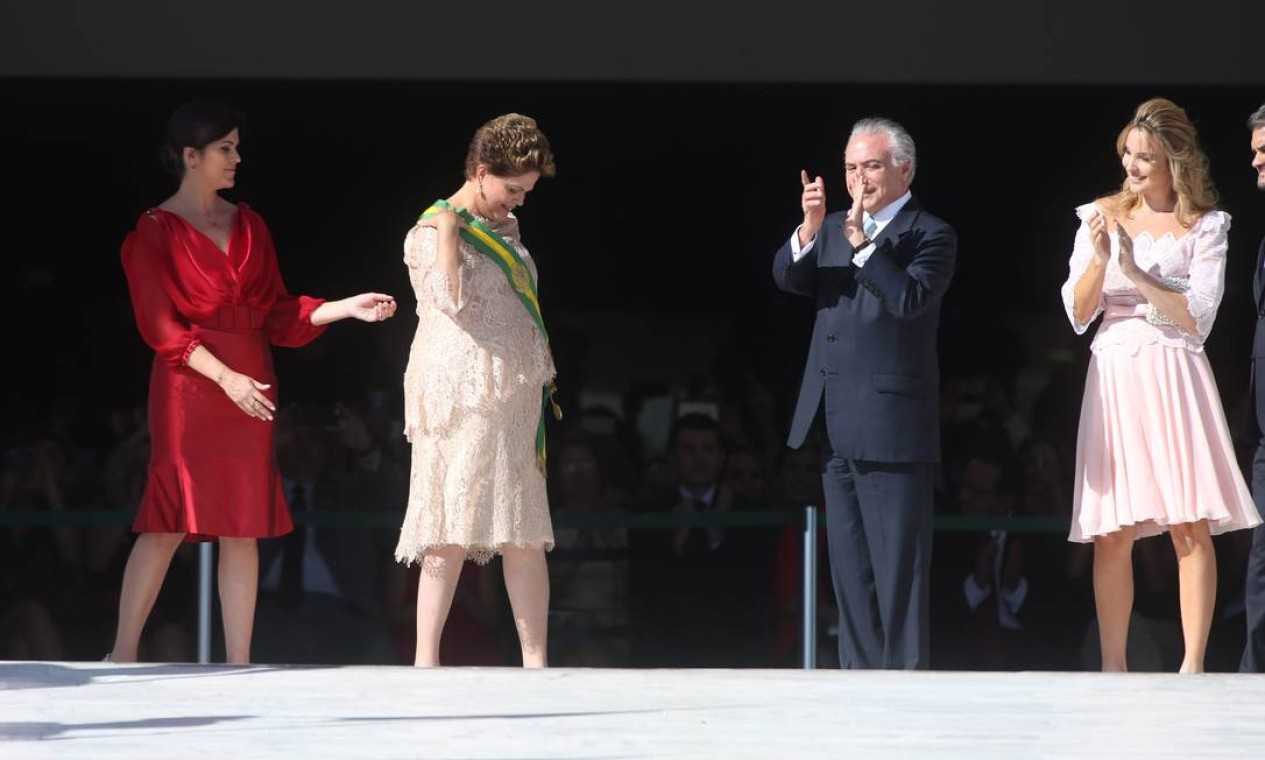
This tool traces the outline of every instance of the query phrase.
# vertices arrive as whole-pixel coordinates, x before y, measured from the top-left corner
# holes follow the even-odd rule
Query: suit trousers
[[[1251,547],[1247,564],[1244,590],[1247,625],[1245,648],[1240,665],[1240,671],[1247,673],[1265,673],[1265,523],[1254,528]],[[1265,438],[1262,438],[1254,456],[1252,472],[1252,488],[1254,501],[1258,510],[1265,516]]]
[[[824,440],[823,484],[826,502],[828,550],[834,589],[839,610],[839,653],[841,668],[925,669],[929,667],[929,610],[935,464],[929,463],[891,463],[854,460],[837,456]]]

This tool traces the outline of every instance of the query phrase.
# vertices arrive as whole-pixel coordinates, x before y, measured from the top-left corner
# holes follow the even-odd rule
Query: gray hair
[[[899,123],[882,117],[871,117],[859,120],[853,125],[849,139],[861,135],[879,134],[888,138],[890,152],[895,163],[910,166],[909,182],[912,183],[916,168],[916,150],[914,142],[911,136]]]
[[[1265,126],[1265,105],[1261,105],[1248,119],[1248,126],[1249,130],[1254,132],[1255,130]]]

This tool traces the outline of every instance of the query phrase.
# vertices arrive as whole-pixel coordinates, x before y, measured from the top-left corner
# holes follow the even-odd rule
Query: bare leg
[[[415,667],[433,667],[439,665],[439,648],[443,630],[466,557],[466,551],[461,547],[447,546],[426,551],[422,559],[417,601]]]
[[[223,617],[227,662],[231,664],[248,664],[250,660],[250,651],[258,585],[258,559],[257,540],[253,538],[233,538],[221,537],[218,573],[219,593]]]
[[[132,549],[124,572],[120,599],[118,624],[115,641],[108,659],[114,662],[135,662],[142,631],[158,595],[172,558],[184,537],[182,533],[144,533],[138,537]]]
[[[1217,579],[1215,551],[1206,522],[1202,520],[1194,523],[1170,526],[1170,535],[1178,557],[1181,613],[1185,653],[1179,672],[1184,674],[1203,673],[1206,649],[1214,609]]]
[[[1126,654],[1128,630],[1134,594],[1132,559],[1132,552],[1135,530],[1130,526],[1117,532],[1096,538],[1094,543],[1093,564],[1093,582],[1099,630],[1103,672],[1127,672]]]
[[[517,547],[507,544],[502,547],[505,581],[521,646],[523,666],[527,668],[547,668],[547,622],[549,595],[548,571],[543,547]]]

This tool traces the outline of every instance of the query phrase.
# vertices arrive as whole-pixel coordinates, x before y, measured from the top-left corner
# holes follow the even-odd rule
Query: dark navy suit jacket
[[[939,376],[936,345],[940,305],[955,268],[957,235],[947,223],[923,210],[912,197],[875,239],[876,249],[861,269],[852,264],[853,249],[843,233],[844,212],[828,213],[809,253],[793,264],[789,239],[774,257],[773,276],[780,289],[816,299],[816,316],[811,345],[788,442],[795,449],[803,443],[822,403],[831,449],[843,458],[881,462],[938,462],[940,457]]]
[[[1262,240],[1259,250],[1253,279],[1254,293],[1258,316],[1253,341],[1253,368],[1252,383],[1254,391],[1258,433],[1265,436],[1265,378],[1262,378],[1259,365],[1265,362],[1265,240]]]

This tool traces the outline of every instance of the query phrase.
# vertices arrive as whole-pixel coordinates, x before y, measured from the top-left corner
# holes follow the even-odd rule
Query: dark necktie
[[[709,526],[702,529],[701,533],[705,535],[707,548],[713,550],[719,548],[724,538],[723,528],[713,526]],[[695,511],[702,513],[710,513],[712,505],[705,500],[701,499],[696,499],[694,506]]]

